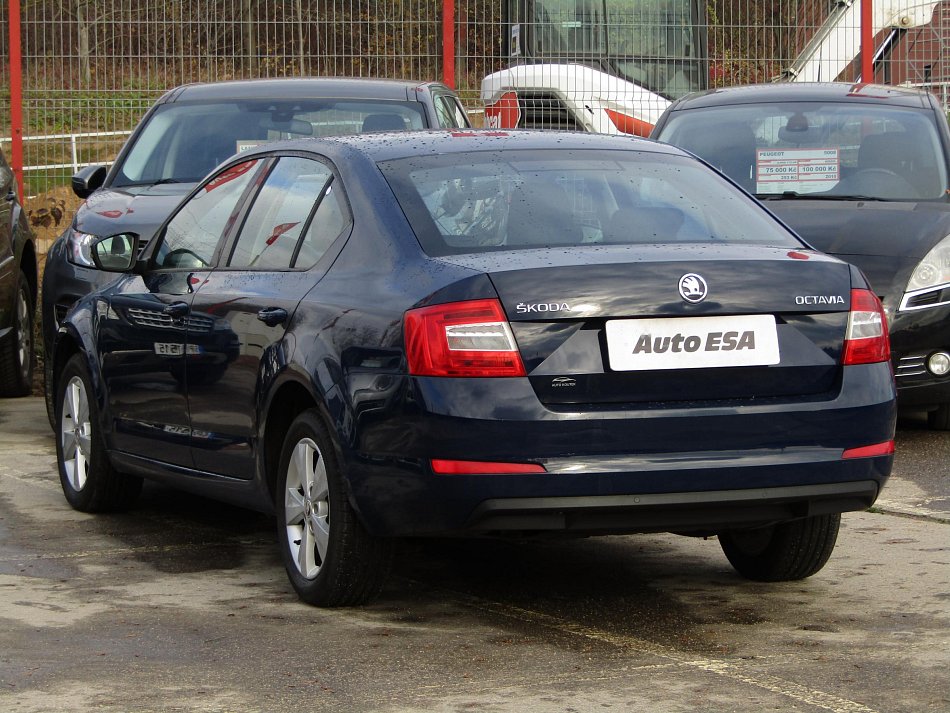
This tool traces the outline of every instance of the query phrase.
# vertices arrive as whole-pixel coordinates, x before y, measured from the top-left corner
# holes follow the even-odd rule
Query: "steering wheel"
[[[854,175],[855,178],[868,179],[883,178],[890,180],[895,180],[906,184],[906,179],[895,172],[886,168],[876,167],[859,169]]]
[[[914,199],[919,198],[919,191],[904,177],[892,170],[880,167],[872,167],[859,170],[847,178],[843,180],[836,186],[835,193],[845,192],[871,196],[885,200]]]
[[[186,248],[177,248],[167,253],[163,261],[164,266],[169,267],[205,267],[210,264],[195,252]]]

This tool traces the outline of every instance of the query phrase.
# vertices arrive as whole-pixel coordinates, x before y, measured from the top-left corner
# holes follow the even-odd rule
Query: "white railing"
[[[909,82],[904,85],[927,90],[935,96],[941,104],[945,112],[950,111],[950,82],[942,81],[938,82]]]
[[[119,131],[53,134],[51,135],[25,136],[21,139],[25,142],[69,140],[70,146],[71,163],[46,164],[23,166],[23,172],[34,171],[71,168],[74,173],[82,167],[78,154],[79,139],[121,136],[127,136],[131,134],[131,130]],[[0,137],[0,145],[11,143],[10,137]],[[107,164],[112,162],[104,162]]]

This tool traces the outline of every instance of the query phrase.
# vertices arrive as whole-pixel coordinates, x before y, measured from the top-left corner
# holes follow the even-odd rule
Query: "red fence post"
[[[443,82],[454,90],[456,86],[455,77],[455,59],[456,55],[455,36],[455,0],[443,0],[443,40],[442,44],[443,50]]]
[[[874,37],[872,8],[873,0],[861,0],[860,30],[861,42],[861,81],[864,83],[874,83],[874,77],[873,62],[874,54],[874,50],[873,41]]]
[[[20,0],[10,0],[8,11],[9,42],[10,56],[9,64],[10,76],[11,128],[11,167],[16,178],[21,199],[25,198],[24,188],[23,165],[22,73]]]

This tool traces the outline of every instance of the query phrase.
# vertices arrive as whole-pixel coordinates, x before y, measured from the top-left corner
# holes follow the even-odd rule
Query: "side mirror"
[[[91,253],[93,261],[98,269],[108,272],[122,273],[131,271],[137,260],[137,249],[138,241],[136,235],[124,233],[103,238],[93,243]]]
[[[73,191],[78,197],[83,199],[87,198],[90,194],[103,185],[107,174],[107,170],[105,166],[89,166],[82,169],[72,176],[71,183]]]

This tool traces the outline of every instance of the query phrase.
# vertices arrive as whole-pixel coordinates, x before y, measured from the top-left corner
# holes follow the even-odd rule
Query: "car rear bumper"
[[[786,521],[809,516],[868,509],[876,499],[880,485],[875,479],[852,482],[721,491],[605,496],[490,499],[483,502],[475,509],[467,525],[469,530],[494,532],[515,531],[639,531],[680,531],[700,533],[714,533],[724,529]]]
[[[616,532],[675,531],[703,533],[871,507],[890,472],[893,456],[843,458],[844,450],[893,440],[896,413],[893,378],[887,363],[845,368],[840,391],[831,399],[798,403],[778,402],[628,409],[552,411],[539,403],[526,379],[507,379],[502,390],[487,380],[415,379],[391,415],[360,424],[357,448],[343,453],[353,504],[371,533],[383,535],[440,534],[512,530]],[[430,467],[431,458],[543,464],[546,473],[437,475]]]
[[[892,456],[843,460],[839,449],[835,460],[781,463],[779,457],[770,465],[710,467],[684,461],[677,470],[634,472],[548,473],[532,475],[444,475],[432,473],[425,463],[377,463],[367,478],[357,480],[353,491],[361,517],[371,533],[382,535],[409,535],[512,531],[636,532],[671,531],[709,534],[728,529],[769,524],[814,515],[867,509],[874,503],[890,472]]]

